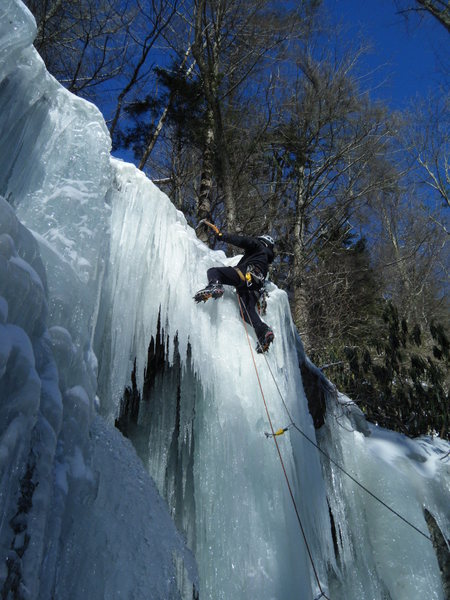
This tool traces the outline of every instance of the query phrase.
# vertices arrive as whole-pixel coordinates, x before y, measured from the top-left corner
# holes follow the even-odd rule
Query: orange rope
[[[300,528],[308,554],[319,589],[321,593],[319,597],[323,597],[327,600],[331,600],[325,594],[322,588],[309,546],[304,529],[293,493],[292,489],[282,456],[277,439],[276,440],[275,432],[270,415],[262,386],[253,351],[243,311],[242,304],[240,297],[237,294],[241,314],[253,362],[260,390],[273,438],[277,451],[289,492]],[[251,321],[251,320],[247,310],[247,315]]]

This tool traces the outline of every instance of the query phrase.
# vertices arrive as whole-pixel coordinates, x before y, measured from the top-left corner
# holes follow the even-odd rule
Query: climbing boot
[[[263,338],[259,340],[259,341],[256,348],[257,352],[258,353],[262,353],[266,352],[269,348],[270,344],[273,342],[274,338],[274,334],[270,329],[268,330],[267,330]]]
[[[194,299],[197,303],[202,302],[206,302],[209,298],[217,299],[223,296],[224,292],[223,285],[219,282],[210,282],[204,289],[200,290],[195,294]]]

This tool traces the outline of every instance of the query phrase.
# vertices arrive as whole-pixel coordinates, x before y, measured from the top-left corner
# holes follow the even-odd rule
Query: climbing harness
[[[275,432],[270,415],[262,386],[253,351],[243,311],[243,304],[238,295],[239,307],[247,338],[257,379],[271,431],[270,437],[273,438],[287,485],[289,493],[301,532],[313,571],[318,587],[321,593],[319,598],[323,597],[327,600],[330,600],[323,590],[320,581],[317,570],[315,566],[310,548],[307,540],[305,531],[302,523],[297,505],[283,459],[280,448],[277,441],[277,434],[280,435],[279,431]],[[247,315],[251,323],[251,320],[247,310]]]
[[[254,265],[249,264],[246,269],[245,275],[239,267],[233,267],[236,272],[243,283],[245,283],[248,288],[253,290],[256,289],[260,289],[264,283],[265,277],[259,268]]]
[[[265,276],[261,270],[255,265],[249,264],[247,267],[246,275],[247,285],[249,287],[260,289],[263,285],[265,280]]]

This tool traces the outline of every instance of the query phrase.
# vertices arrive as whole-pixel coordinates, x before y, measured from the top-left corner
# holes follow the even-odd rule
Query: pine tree
[[[344,349],[345,360],[337,367],[330,368],[330,376],[338,385],[345,392],[360,405],[370,421],[411,436],[427,434],[438,434],[444,438],[449,437],[449,422],[448,373],[450,354],[449,339],[442,324],[434,322],[429,326],[429,331],[422,331],[419,324],[408,322],[406,318],[401,316],[398,309],[391,301],[385,302],[381,321],[375,329],[379,337],[363,340],[359,346],[349,346]]]

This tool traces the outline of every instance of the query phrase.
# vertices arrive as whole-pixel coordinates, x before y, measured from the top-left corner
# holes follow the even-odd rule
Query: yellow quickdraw
[[[290,428],[286,427],[285,428],[281,428],[277,431],[272,434],[272,433],[265,432],[265,436],[268,438],[270,437],[274,437],[282,435]]]
[[[275,433],[274,435],[277,436],[284,434],[288,429],[286,428],[282,428],[280,429],[276,432]]]

